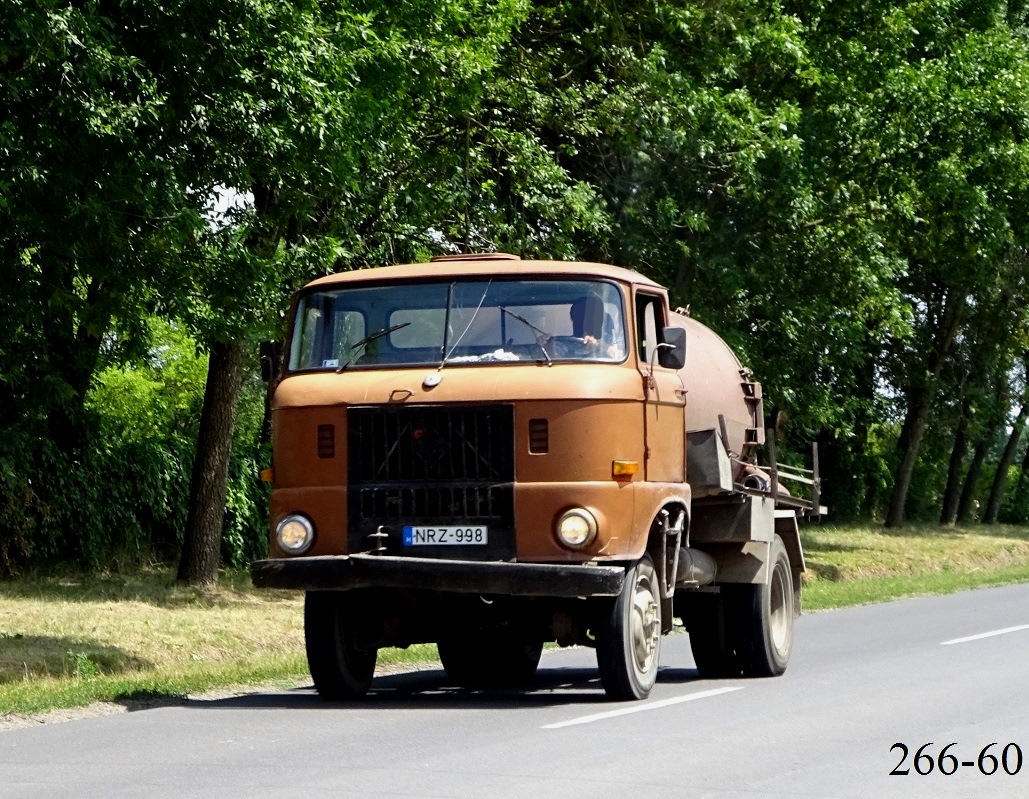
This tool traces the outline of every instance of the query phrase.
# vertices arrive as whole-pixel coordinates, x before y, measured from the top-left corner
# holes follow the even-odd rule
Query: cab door
[[[661,367],[658,356],[659,345],[663,343],[662,332],[667,323],[666,299],[663,295],[638,289],[635,296],[636,333],[638,364],[644,389],[645,435],[645,479],[651,481],[683,483],[685,479],[685,412],[686,392],[678,370]]]

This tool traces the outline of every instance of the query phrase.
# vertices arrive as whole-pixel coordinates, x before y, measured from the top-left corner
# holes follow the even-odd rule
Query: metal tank
[[[685,408],[689,463],[687,474],[692,487],[702,495],[710,490],[732,490],[733,484],[742,481],[749,470],[745,462],[750,460],[754,448],[764,442],[762,395],[760,383],[751,380],[751,371],[743,366],[732,350],[717,334],[679,308],[670,314],[670,324],[685,329],[687,338],[686,366],[678,373],[687,391]]]

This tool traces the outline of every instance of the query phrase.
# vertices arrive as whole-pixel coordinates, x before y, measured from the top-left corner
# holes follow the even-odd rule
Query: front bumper
[[[378,555],[356,554],[348,556],[318,556],[263,560],[252,563],[251,574],[255,587],[312,590],[350,590],[360,588],[414,589],[448,593],[551,597],[618,596],[625,578],[625,570],[618,566],[609,566],[465,561]]]

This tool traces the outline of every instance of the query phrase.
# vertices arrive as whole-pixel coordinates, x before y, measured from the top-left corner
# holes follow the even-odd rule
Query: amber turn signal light
[[[621,477],[630,477],[638,472],[639,468],[639,462],[630,460],[612,460],[612,476],[616,478]]]

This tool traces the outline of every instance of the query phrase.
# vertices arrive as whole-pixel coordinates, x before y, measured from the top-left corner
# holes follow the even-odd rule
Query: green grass
[[[817,582],[804,587],[803,605],[805,610],[833,609],[857,605],[876,603],[900,598],[944,594],[965,590],[1017,583],[1029,582],[1029,565],[1023,564],[986,572],[970,573],[947,573],[870,578],[838,583]]]
[[[802,529],[802,537],[808,570],[805,578],[804,607],[811,610],[835,608],[921,595],[940,594],[982,587],[1029,581],[1029,527],[1001,525],[954,528],[911,526],[893,530],[870,525],[841,527],[829,525]]]
[[[165,701],[213,689],[269,683],[292,684],[309,679],[303,653],[302,598],[298,592],[255,591],[246,572],[229,572],[217,588],[202,590],[175,585],[171,570],[153,569],[130,574],[37,576],[0,582],[0,713],[31,713],[98,702]],[[802,532],[808,569],[804,594],[805,610],[826,609],[1017,582],[1029,582],[1029,527],[998,526],[966,528],[907,527],[897,531],[867,525],[806,527]],[[435,662],[435,646],[415,646],[406,650],[388,649],[379,653],[382,665]]]
[[[217,588],[203,590],[175,585],[171,570],[148,570],[132,574],[40,576],[0,582],[0,713],[29,713],[106,701],[117,702],[158,697],[179,697],[216,688],[308,679],[302,632],[302,595],[297,592],[255,590],[245,572],[229,572]],[[406,650],[392,649],[381,652],[379,662],[386,665],[430,661],[436,658],[435,646],[416,646]]]
[[[283,656],[263,656],[251,661],[216,664],[199,664],[189,669],[159,669],[152,672],[135,671],[107,674],[98,666],[84,674],[77,672],[60,677],[28,678],[0,686],[0,707],[12,712],[27,714],[62,708],[83,706],[97,702],[131,702],[143,700],[173,701],[178,698],[212,689],[275,682],[287,683],[306,674],[306,662],[301,654]]]

